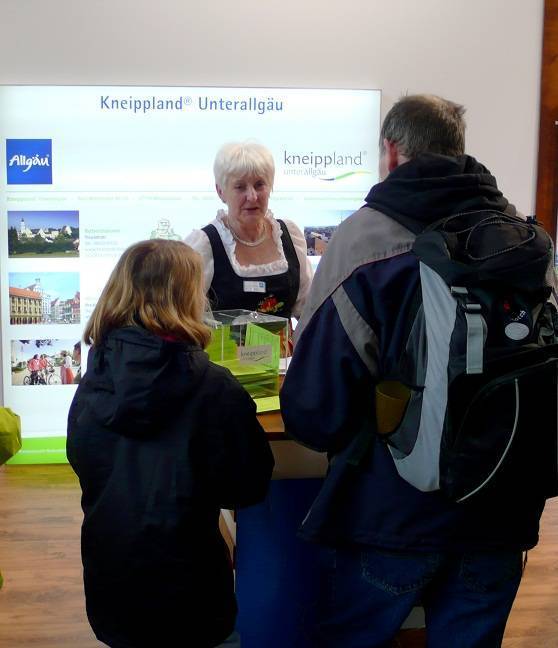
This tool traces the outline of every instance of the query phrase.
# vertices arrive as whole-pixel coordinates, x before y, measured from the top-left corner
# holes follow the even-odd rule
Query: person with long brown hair
[[[78,387],[69,412],[67,452],[70,463],[80,479],[83,495],[82,553],[87,614],[97,638],[114,648],[190,645],[201,648],[219,645],[233,632],[236,613],[232,571],[225,543],[218,529],[219,508],[240,508],[263,500],[274,464],[270,449],[257,418],[254,402],[227,370],[212,364],[204,350],[211,333],[202,320],[205,303],[200,255],[182,242],[156,239],[135,244],[124,252],[108,281],[86,327],[83,341],[91,345],[86,371]]]

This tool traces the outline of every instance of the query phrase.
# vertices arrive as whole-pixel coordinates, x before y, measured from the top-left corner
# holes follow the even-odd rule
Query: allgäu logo
[[[6,154],[7,184],[11,185],[30,184],[52,184],[52,139],[6,139]]]

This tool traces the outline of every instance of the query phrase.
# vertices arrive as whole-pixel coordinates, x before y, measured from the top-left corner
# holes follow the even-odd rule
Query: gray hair
[[[266,147],[259,143],[251,140],[241,142],[230,142],[223,145],[217,153],[214,164],[214,173],[216,184],[224,189],[231,176],[241,176],[252,174],[263,178],[273,187],[275,168],[273,157],[271,153]]]
[[[463,155],[465,150],[465,122],[463,116],[466,110],[463,106],[434,95],[411,95],[400,98],[389,111],[385,118],[381,129],[380,144],[382,151],[384,139],[397,145],[401,154],[410,159],[424,153],[433,153],[451,156]]]

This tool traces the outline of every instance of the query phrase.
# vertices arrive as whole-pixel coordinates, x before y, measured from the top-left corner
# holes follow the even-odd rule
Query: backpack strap
[[[406,319],[404,324],[402,338],[402,346],[399,361],[399,367],[400,365],[405,353],[405,346],[410,335],[418,312],[422,302],[422,290],[420,278],[419,278],[411,299],[409,302],[409,307]]]
[[[468,301],[468,290],[464,287],[452,286],[450,289],[451,293],[457,300],[465,315],[467,326],[466,365],[466,374],[483,374],[483,367],[484,339],[485,335],[486,325],[482,316],[480,303],[473,303]]]

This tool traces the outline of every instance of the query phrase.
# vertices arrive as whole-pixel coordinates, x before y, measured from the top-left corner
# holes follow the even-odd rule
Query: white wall
[[[384,113],[401,93],[429,92],[466,104],[468,128],[467,149],[494,172],[504,193],[525,212],[534,212],[543,0],[0,0],[0,84],[103,84],[283,86],[298,87],[382,88]]]

